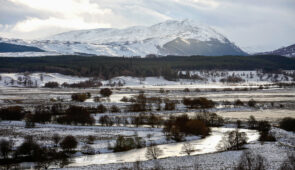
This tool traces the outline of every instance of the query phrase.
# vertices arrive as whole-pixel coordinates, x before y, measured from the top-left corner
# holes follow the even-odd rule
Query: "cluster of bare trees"
[[[219,148],[221,148],[223,150],[238,150],[242,149],[242,146],[247,143],[247,136],[245,132],[240,132],[237,128],[236,130],[227,132],[226,135],[223,136],[221,143],[219,143]]]
[[[91,94],[89,93],[75,93],[71,95],[71,97],[73,101],[84,102],[85,100],[90,98],[91,96]]]
[[[202,119],[194,118],[190,118],[185,114],[177,117],[171,116],[170,116],[168,120],[166,120],[164,125],[163,132],[165,133],[166,137],[167,140],[171,139],[177,141],[183,141],[185,135],[200,135],[203,137],[209,135],[210,129]]]
[[[145,140],[141,137],[138,136],[138,134],[135,134],[135,135],[131,137],[127,137],[121,136],[121,135],[117,137],[116,142],[113,148],[109,148],[109,149],[113,149],[116,152],[126,151],[132,149],[137,148],[141,148],[146,146],[146,144]]]
[[[37,143],[32,136],[26,136],[22,144],[14,149],[13,141],[9,141],[4,139],[0,141],[0,155],[3,157],[0,160],[0,165],[6,165],[7,168],[12,164],[21,162],[26,161],[36,162],[35,169],[48,169],[52,165],[56,165],[60,167],[64,167],[65,165],[69,163],[69,158],[70,154],[74,153],[77,146],[78,142],[75,137],[71,136],[67,136],[62,139],[59,135],[55,135],[51,138],[55,144],[54,147],[43,146]],[[57,147],[60,146],[60,149]]]
[[[197,109],[203,109],[212,108],[216,105],[215,104],[213,101],[203,97],[198,97],[200,98],[183,98],[183,99],[182,103],[186,106],[188,107],[186,108]]]
[[[269,122],[267,121],[261,120],[263,121],[257,121],[253,115],[251,115],[248,120],[248,127],[251,129],[255,129],[259,131],[260,135],[259,140],[262,141],[276,141],[275,137],[271,134],[269,132],[271,128],[271,126]]]
[[[235,75],[230,75],[232,76],[229,76],[225,78],[220,79],[220,82],[225,83],[241,83],[246,81],[240,77]]]

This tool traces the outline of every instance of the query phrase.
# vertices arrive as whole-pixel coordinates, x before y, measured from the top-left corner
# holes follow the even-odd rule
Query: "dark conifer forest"
[[[36,57],[20,57],[16,58],[2,57],[0,59],[0,72],[56,72],[68,75],[84,76],[99,77],[97,78],[108,79],[118,76],[134,76],[139,77],[158,76],[162,76],[168,80],[172,80],[178,78],[177,71],[184,70],[249,70],[262,69],[267,71],[271,71],[281,69],[289,70],[290,69],[295,69],[295,59],[279,56],[215,56],[192,56],[188,57],[180,56],[153,57],[145,58],[139,58],[135,57],[131,58],[119,57],[97,56],[72,56],[66,55],[64,56]]]

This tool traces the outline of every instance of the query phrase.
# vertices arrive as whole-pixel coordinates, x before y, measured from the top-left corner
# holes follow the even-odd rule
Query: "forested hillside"
[[[44,52],[44,51],[36,47],[28,46],[20,45],[12,44],[8,43],[0,42],[0,53],[15,52]]]

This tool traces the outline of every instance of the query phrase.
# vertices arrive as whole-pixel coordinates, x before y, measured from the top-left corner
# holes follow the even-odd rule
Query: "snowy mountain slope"
[[[44,40],[38,41],[29,41],[13,40],[13,42],[17,44],[34,46],[49,52],[54,52],[62,54],[75,54],[79,53],[99,55],[118,56],[145,56],[149,54],[166,55],[218,55],[248,55],[236,46],[225,37],[208,26],[203,25],[194,21],[188,20],[178,21],[170,20],[165,22],[160,23],[147,27],[139,26],[122,29],[108,28],[100,29],[84,30],[67,32],[48,37]],[[4,40],[0,38],[0,42]]]
[[[295,57],[295,44],[292,45],[278,49],[273,51],[260,53],[258,54],[265,55],[279,55],[289,57]]]

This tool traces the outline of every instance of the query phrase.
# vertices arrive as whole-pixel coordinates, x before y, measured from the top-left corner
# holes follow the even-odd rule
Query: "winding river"
[[[159,148],[163,150],[163,154],[160,158],[165,158],[169,157],[182,156],[186,154],[181,153],[181,149],[184,143],[191,143],[194,147],[196,151],[190,154],[193,155],[211,153],[219,151],[218,146],[223,136],[225,136],[226,132],[234,130],[234,128],[226,128],[223,127],[219,128],[212,128],[211,135],[203,139],[196,140],[185,142],[158,145]],[[110,153],[99,154],[87,156],[82,156],[73,158],[73,162],[67,166],[74,166],[78,167],[81,166],[85,166],[95,164],[101,164],[120,163],[127,162],[144,161],[148,159],[145,156],[146,148],[139,149],[135,149],[128,151],[124,152]],[[248,143],[250,143],[257,140],[259,136],[258,132],[254,130],[244,129],[240,129],[240,132],[246,132],[248,139]]]

